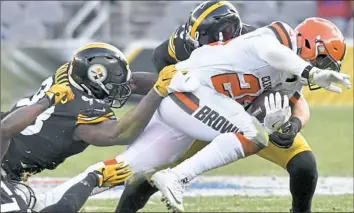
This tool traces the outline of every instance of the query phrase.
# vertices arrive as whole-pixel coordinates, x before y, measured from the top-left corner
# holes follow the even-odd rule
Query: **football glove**
[[[339,93],[343,92],[341,88],[333,85],[335,83],[340,84],[349,89],[351,88],[350,76],[344,73],[340,73],[335,71],[329,70],[324,70],[314,67],[309,72],[308,80],[310,84],[316,84],[321,87],[329,91]]]
[[[291,147],[295,138],[297,134],[300,130],[302,126],[301,120],[296,117],[291,117],[289,120],[282,125],[279,131],[274,132],[269,136],[270,140],[275,146],[286,149]]]
[[[291,109],[289,105],[289,100],[288,98],[285,94],[283,98],[283,102],[282,104],[282,99],[280,93],[276,91],[275,97],[273,93],[269,94],[271,95],[265,97],[264,102],[265,109],[266,113],[266,115],[264,119],[264,126],[267,131],[269,134],[275,131],[279,130],[280,127],[290,118],[291,114]]]
[[[74,95],[70,87],[60,84],[55,84],[51,86],[51,87],[47,92],[46,90],[45,94],[49,101],[50,105],[51,106],[59,103],[60,102],[64,104],[65,103],[74,99]]]
[[[94,173],[98,178],[98,187],[112,187],[123,184],[132,174],[132,170],[131,172],[129,165],[123,166],[123,162],[120,163],[118,163],[111,165],[105,165],[105,166],[95,170],[91,173]]]
[[[154,90],[162,97],[166,97],[168,95],[168,91],[167,87],[169,86],[172,79],[174,75],[178,72],[175,66],[176,65],[170,65],[165,67],[161,70],[161,71],[157,80],[154,86]],[[188,72],[184,71],[183,70],[182,74],[186,74]]]

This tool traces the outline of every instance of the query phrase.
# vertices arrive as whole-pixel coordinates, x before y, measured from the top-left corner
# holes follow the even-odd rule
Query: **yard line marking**
[[[289,177],[279,177],[275,176],[271,177],[255,176],[202,176],[195,179],[188,187],[184,195],[193,197],[198,196],[232,196],[236,195],[245,196],[285,196],[290,195],[289,188]],[[354,181],[353,177],[319,177],[316,190],[316,194],[323,195],[332,195],[353,194]],[[29,181],[30,186],[37,192],[44,192],[63,182],[69,178],[31,178]],[[123,190],[123,186],[119,186],[92,197],[89,199],[115,199],[120,197]],[[160,197],[159,192],[153,197]]]

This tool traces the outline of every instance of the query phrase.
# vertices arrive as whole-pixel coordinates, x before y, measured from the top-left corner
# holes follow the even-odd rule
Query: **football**
[[[265,116],[266,116],[266,110],[264,104],[265,97],[270,95],[272,92],[275,96],[276,91],[270,90],[266,90],[255,99],[247,110],[247,112],[251,115],[255,117],[263,124]],[[283,104],[284,98],[284,93],[283,95],[280,91],[282,102]]]

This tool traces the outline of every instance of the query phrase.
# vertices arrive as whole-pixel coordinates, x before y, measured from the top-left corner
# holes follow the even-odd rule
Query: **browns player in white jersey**
[[[158,110],[163,122],[186,135],[200,140],[211,141],[204,149],[172,169],[163,170],[154,174],[152,180],[156,187],[160,190],[174,210],[184,211],[183,202],[184,183],[189,181],[201,173],[227,164],[256,153],[268,145],[264,141],[262,131],[250,116],[246,114],[241,105],[247,105],[264,90],[284,88],[284,83],[289,79],[296,78],[300,87],[291,93],[301,92],[301,85],[309,85],[312,90],[316,85],[330,91],[340,93],[341,89],[332,83],[338,83],[350,89],[349,76],[338,72],[345,53],[345,42],[342,34],[334,24],[324,19],[316,18],[308,18],[294,30],[284,23],[278,22],[250,33],[218,45],[204,46],[194,51],[188,60],[176,64],[176,70],[189,70],[185,84],[173,84],[169,85],[176,92],[165,98]],[[273,144],[286,147],[279,138],[285,135],[278,132],[270,135]],[[229,122],[235,125],[235,131],[223,132]],[[298,126],[302,124],[301,118],[291,117],[292,121]],[[191,93],[185,93],[185,88],[198,87]],[[287,133],[287,127],[282,127],[283,132]],[[229,100],[236,100],[240,105]]]

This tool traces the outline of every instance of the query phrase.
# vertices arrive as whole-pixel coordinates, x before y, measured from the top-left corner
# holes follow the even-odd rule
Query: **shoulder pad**
[[[106,120],[112,120],[116,119],[114,113],[110,107],[110,106],[101,100],[93,98],[94,97],[89,96],[84,92],[72,87],[72,92],[73,90],[75,96],[74,100],[65,104],[57,104],[55,108],[56,112],[61,116],[67,116],[72,117],[76,120],[76,124],[93,124],[102,122]]]
[[[287,24],[283,22],[277,21],[273,22],[267,26],[274,34],[281,44],[282,44],[288,47],[293,50],[296,49],[296,44],[295,46],[296,39],[296,35],[294,30]]]
[[[184,25],[182,25],[178,27],[172,35],[169,40],[169,49],[168,47],[169,54],[172,58],[176,60],[176,62],[182,61],[188,59],[190,55],[191,54],[187,52],[185,48],[184,37],[185,30],[184,29]]]
[[[56,70],[54,78],[55,82],[55,84],[63,84],[69,86],[68,74],[69,64],[70,63],[66,63],[64,64]]]
[[[177,58],[176,53],[175,40],[176,40],[180,39],[178,38],[180,34],[181,28],[183,27],[179,26],[170,37],[169,39],[168,48],[168,52],[169,56],[178,62],[179,60]]]
[[[103,105],[99,108],[97,107],[89,108],[81,110],[79,114],[78,115],[76,124],[95,124],[100,123],[107,120],[116,120],[116,117],[114,113],[109,106],[105,105]]]

